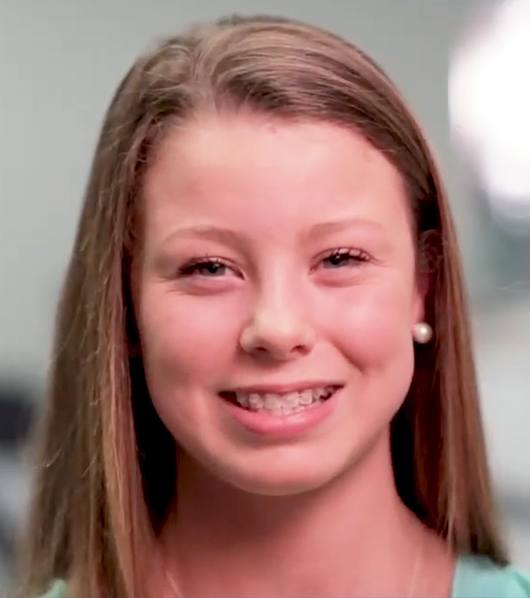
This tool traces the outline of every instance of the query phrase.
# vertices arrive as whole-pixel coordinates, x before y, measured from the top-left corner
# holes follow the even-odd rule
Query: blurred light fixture
[[[463,152],[490,204],[493,215],[515,233],[530,233],[530,0],[507,0],[481,15],[454,50],[449,71],[449,106],[452,134],[458,148]]]

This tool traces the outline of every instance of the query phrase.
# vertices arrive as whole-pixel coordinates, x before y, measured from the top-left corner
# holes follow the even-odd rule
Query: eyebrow
[[[234,246],[241,246],[249,236],[245,233],[240,233],[231,229],[210,225],[196,225],[179,228],[171,232],[164,240],[164,244],[167,242],[176,238],[184,237],[188,238],[195,237],[216,241]],[[324,236],[335,232],[339,232],[351,228],[362,228],[371,229],[375,231],[382,231],[382,226],[375,221],[366,219],[356,218],[350,218],[341,220],[316,223],[302,233],[302,238],[307,242],[312,236]]]
[[[318,223],[312,226],[304,235],[323,235],[341,231],[346,229],[355,227],[372,229],[378,231],[382,230],[382,225],[375,221],[361,218],[346,218],[348,219]]]

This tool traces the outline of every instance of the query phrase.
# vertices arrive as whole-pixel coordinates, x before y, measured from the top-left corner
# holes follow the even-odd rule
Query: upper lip
[[[339,387],[343,386],[343,384],[327,380],[317,380],[313,381],[296,382],[287,384],[273,384],[267,385],[263,384],[243,386],[235,387],[223,392],[238,392],[263,394],[267,393],[280,394],[305,390],[332,386]]]

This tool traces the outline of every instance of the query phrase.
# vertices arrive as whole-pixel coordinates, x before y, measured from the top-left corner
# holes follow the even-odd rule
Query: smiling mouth
[[[335,385],[330,385],[297,391],[284,393],[268,393],[222,391],[218,395],[225,400],[247,411],[260,412],[268,413],[279,416],[284,416],[302,412],[309,409],[317,407],[329,399],[341,386]]]

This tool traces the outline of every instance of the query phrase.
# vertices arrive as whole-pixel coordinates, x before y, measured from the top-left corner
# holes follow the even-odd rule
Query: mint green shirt
[[[451,598],[530,598],[530,578],[512,566],[500,567],[486,557],[471,555],[467,556],[460,556],[457,562],[454,578]]]
[[[487,557],[475,556],[460,556],[457,562],[453,583],[451,598],[530,598],[530,578],[512,566],[508,566],[503,568],[493,563]],[[42,598],[68,598],[67,587],[63,581],[57,581]]]

